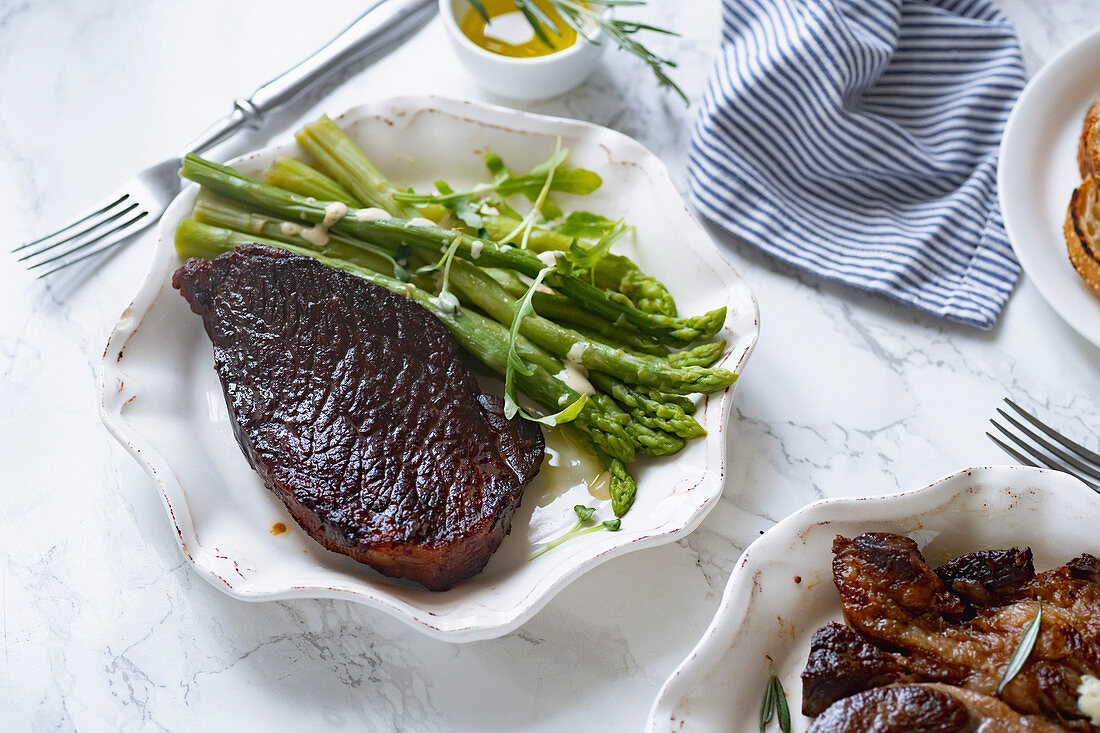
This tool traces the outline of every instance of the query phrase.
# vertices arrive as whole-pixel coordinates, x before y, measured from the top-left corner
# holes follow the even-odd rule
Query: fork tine
[[[52,233],[18,246],[11,250],[11,253],[15,253],[32,246],[46,241],[66,232],[74,228],[92,218],[104,213],[118,205],[128,198],[129,194],[124,193],[98,208],[93,207],[91,212],[79,218],[68,225]]]
[[[88,245],[97,243],[101,245],[81,255],[63,262],[54,267],[39,274],[36,279],[41,279],[116,246],[130,236],[145,228],[152,223],[152,219],[146,220],[148,212],[143,211],[128,222],[114,229],[110,232],[83,245],[79,249],[83,249]],[[72,254],[78,250],[72,250],[51,259],[56,260]],[[47,264],[51,260],[47,260],[28,269]]]
[[[94,242],[100,235],[94,234],[98,229],[123,217],[138,207],[136,202],[121,210],[113,213],[109,216],[96,222],[83,231],[34,250],[18,258],[18,261],[22,262],[44,254],[62,245],[84,237],[89,237],[88,242]],[[68,252],[80,249],[82,245],[63,251],[60,256],[64,256]],[[28,269],[34,268],[32,264]]]
[[[1003,450],[1009,454],[1019,462],[1024,465],[1036,468],[1043,467],[1018,452],[992,434],[987,431],[985,434],[997,445]]]
[[[1071,440],[1043,423],[1036,417],[1006,397],[1004,401],[1041,431],[1087,460],[1100,466],[1100,455]]]
[[[1040,462],[1043,466],[1070,474],[1094,490],[1100,492],[1100,487],[1074,472],[1071,468],[1051,457],[1043,454],[1035,448],[991,418],[990,423],[1000,430],[1005,436],[1028,455]],[[1026,465],[1037,467],[1035,463],[1026,459],[1022,456],[991,435],[989,436],[1001,447]]]
[[[1100,479],[1100,471],[1093,467],[1088,465],[1077,458],[1049,442],[1018,421],[999,407],[996,411],[1000,415],[1028,437],[1064,461],[1093,478]]]

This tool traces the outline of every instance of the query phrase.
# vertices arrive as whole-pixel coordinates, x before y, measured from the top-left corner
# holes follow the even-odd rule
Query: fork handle
[[[224,141],[244,127],[259,127],[269,115],[287,106],[305,92],[334,75],[351,63],[365,55],[399,39],[419,26],[434,9],[437,0],[378,0],[349,26],[324,46],[292,68],[256,89],[249,99],[235,99],[233,112],[215,123],[187,145],[184,151],[200,153]]]

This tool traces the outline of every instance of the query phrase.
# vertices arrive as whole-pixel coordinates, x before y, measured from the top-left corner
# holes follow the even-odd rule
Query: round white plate
[[[1049,570],[1084,552],[1100,553],[1096,532],[1096,517],[1100,515],[1100,496],[1076,479],[1062,473],[1022,467],[971,468],[916,491],[861,499],[831,499],[813,503],[772,527],[743,553],[727,585],[719,610],[697,646],[663,685],[651,710],[646,731],[756,733],[770,655],[786,691],[792,718],[792,731],[805,731],[811,720],[800,714],[802,690],[799,676],[805,664],[813,632],[830,621],[843,621],[840,599],[832,579],[832,542],[837,533],[851,537],[867,531],[885,531],[907,535],[917,541],[926,557],[934,565],[955,556],[982,549],[1030,546],[1037,570]]]
[[[265,489],[236,444],[212,360],[212,349],[199,320],[170,284],[170,274],[181,264],[171,242],[176,227],[191,209],[198,187],[188,186],[163,216],[151,270],[107,343],[101,375],[101,414],[108,428],[154,478],[184,554],[204,578],[223,591],[246,601],[329,596],[361,602],[386,612],[435,637],[457,642],[499,636],[519,626],[579,574],[619,554],[671,541],[695,529],[723,492],[727,423],[733,390],[708,397],[696,414],[709,434],[670,459],[641,461],[633,466],[638,483],[637,501],[617,533],[597,532],[567,543],[531,562],[526,557],[536,545],[565,531],[574,521],[573,504],[594,502],[582,486],[564,492],[546,484],[546,470],[527,489],[509,535],[481,574],[445,593],[433,593],[408,582],[386,578],[344,556],[324,550],[298,528],[277,498]],[[583,122],[534,115],[498,107],[433,97],[405,97],[356,107],[336,119],[396,183],[427,191],[438,178],[460,186],[487,180],[483,153],[491,149],[517,169],[526,169],[549,157],[560,135],[573,163],[599,172],[605,183],[595,194],[576,200],[561,196],[562,206],[588,209],[628,220],[638,235],[621,250],[666,282],[685,314],[725,305],[730,309],[724,334],[731,346],[720,365],[740,372],[758,336],[758,309],[752,293],[693,218],[661,162],[637,142],[618,133]],[[301,155],[292,141],[238,159],[230,164],[249,174],[257,175],[278,155]],[[274,522],[283,522],[290,530],[275,537],[271,532]],[[612,516],[605,501],[598,516]]]
[[[998,177],[1000,199],[1007,232],[1022,267],[1052,308],[1071,326],[1092,343],[1100,347],[1100,297],[1089,288],[1070,264],[1062,229],[1072,191],[1081,183],[1076,157],[1078,140],[1087,108],[1100,93],[1100,28],[1086,35],[1043,67],[1025,88],[1009,118],[1002,141]]]

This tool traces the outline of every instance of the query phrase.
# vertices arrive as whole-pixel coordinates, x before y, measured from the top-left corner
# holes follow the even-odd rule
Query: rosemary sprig
[[[607,11],[619,7],[643,6],[646,0],[546,0],[566,25],[591,42],[599,44],[590,37],[588,29],[594,26],[604,33],[620,49],[637,57],[649,66],[656,77],[659,85],[676,93],[685,104],[689,103],[686,95],[668,74],[668,70],[676,67],[675,62],[657,55],[634,37],[637,33],[645,31],[674,36],[680,35],[668,29],[648,24],[612,18]],[[534,0],[514,0],[517,7],[531,26],[537,37],[551,48],[556,48],[546,32],[546,28],[553,28],[560,36],[564,30],[543,12]],[[472,7],[489,23],[490,18],[481,0],[469,0]]]
[[[1035,645],[1040,631],[1042,615],[1042,604],[1041,599],[1038,603],[1038,608],[1035,616],[1026,629],[1006,668],[1004,675],[997,688],[997,696],[1001,697],[1006,687],[1019,672],[1029,657]]]
[[[760,714],[760,731],[763,732],[774,717],[783,733],[790,733],[791,729],[790,714],[785,692],[773,665],[769,657],[769,674],[764,693]]]

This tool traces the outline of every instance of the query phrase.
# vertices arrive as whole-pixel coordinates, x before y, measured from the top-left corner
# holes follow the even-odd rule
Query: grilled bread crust
[[[1070,260],[1076,270],[1091,288],[1100,296],[1100,233],[1100,180],[1093,174],[1089,174],[1078,188],[1074,191],[1068,208],[1064,226],[1064,233]]]

